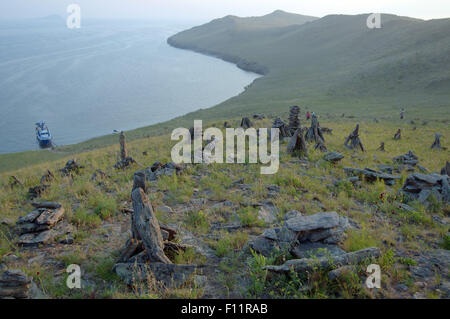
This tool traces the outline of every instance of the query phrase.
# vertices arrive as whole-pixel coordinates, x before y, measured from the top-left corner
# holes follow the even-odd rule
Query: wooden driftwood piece
[[[401,129],[397,129],[399,130],[395,133],[394,138],[394,140],[400,140],[401,138]]]
[[[322,142],[323,144],[325,141],[323,135],[321,131],[317,117],[313,112],[311,119],[311,127],[309,128],[308,129],[306,133],[305,138],[307,142],[311,142],[313,141],[316,143]]]
[[[440,141],[440,137],[443,136],[439,133],[436,133],[435,135],[435,139],[431,147],[431,149],[437,149],[441,150],[442,148]]]
[[[150,202],[142,188],[137,188],[132,191],[132,201],[134,214],[132,216],[132,226],[136,241],[137,240],[142,240],[145,249],[150,261],[153,262],[160,262],[166,264],[171,264],[171,262],[164,252],[164,244],[158,220],[154,212]]]
[[[287,146],[287,151],[288,153],[292,153],[296,151],[299,151],[299,155],[300,157],[309,155],[308,154],[307,147],[305,140],[303,136],[301,127],[299,127],[295,132],[292,137],[291,137]]]
[[[345,146],[350,149],[355,149],[359,148],[364,152],[365,150],[363,145],[359,138],[359,124],[357,124],[354,130],[346,139],[344,145]]]

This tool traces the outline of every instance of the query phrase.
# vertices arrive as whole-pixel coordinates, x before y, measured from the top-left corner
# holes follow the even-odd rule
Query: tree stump
[[[305,138],[307,142],[311,142],[313,141],[317,143],[321,142],[324,143],[324,138],[320,128],[318,120],[316,115],[313,112],[311,119],[311,126],[307,131],[305,137]]]
[[[440,174],[442,175],[446,175],[450,176],[450,162],[447,161],[446,164],[441,170]]]
[[[299,157],[305,156],[304,157],[308,156],[307,146],[302,133],[302,129],[298,128],[294,133],[292,137],[291,137],[287,146],[287,152],[291,154],[295,152],[295,151],[299,151]]]
[[[443,136],[439,133],[436,133],[435,135],[435,139],[431,147],[431,149],[436,149],[441,150],[442,148],[440,141],[440,137]]]
[[[121,161],[125,160],[128,156],[127,152],[125,136],[123,131],[121,131],[119,139],[120,145],[120,157]]]
[[[399,130],[395,133],[394,138],[394,140],[400,140],[401,138],[401,129],[397,129]]]
[[[385,143],[383,142],[381,142],[379,148],[378,147],[377,151],[383,151],[384,153],[385,149]]]
[[[150,262],[160,262],[166,264],[171,264],[171,262],[164,252],[164,243],[158,220],[154,212],[150,202],[142,188],[138,187],[132,191],[132,198],[133,210],[132,221],[133,239],[142,242]],[[131,245],[136,246],[134,242]]]
[[[345,146],[350,149],[355,149],[360,148],[364,153],[364,147],[362,143],[359,138],[359,124],[357,124],[354,130],[346,139],[344,145]]]
[[[252,127],[252,125],[248,117],[243,117],[245,118],[242,118],[240,126],[245,129],[247,129],[251,127]]]

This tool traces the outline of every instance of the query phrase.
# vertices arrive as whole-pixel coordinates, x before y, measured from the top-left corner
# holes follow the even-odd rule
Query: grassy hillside
[[[414,131],[412,125],[398,120],[387,123],[361,122],[361,139],[367,149],[365,153],[350,151],[343,146],[344,139],[353,128],[355,123],[332,117],[321,120],[322,125],[333,129],[333,135],[325,135],[327,149],[341,152],[346,157],[336,166],[322,160],[323,154],[310,146],[307,164],[286,153],[286,141],[281,144],[281,168],[276,175],[260,175],[259,165],[238,164],[187,165],[183,175],[163,178],[149,184],[149,197],[160,221],[177,227],[179,231],[190,233],[207,256],[190,249],[173,257],[174,263],[203,265],[194,278],[179,289],[159,289],[151,282],[144,281],[129,287],[111,270],[130,233],[130,216],[122,209],[131,207],[130,191],[134,172],[157,161],[169,162],[172,143],[168,135],[141,139],[128,143],[128,152],[139,162],[126,170],[112,168],[119,156],[118,136],[114,145],[78,154],[77,160],[86,167],[72,178],[61,176],[57,171],[70,157],[0,175],[0,209],[1,213],[0,236],[0,266],[21,270],[32,276],[43,296],[51,298],[248,298],[402,298],[421,297],[436,298],[445,296],[445,286],[448,281],[445,270],[439,270],[424,284],[412,272],[417,267],[428,267],[426,254],[449,248],[448,225],[449,206],[436,202],[427,207],[417,202],[408,203],[415,210],[411,212],[397,208],[398,192],[409,172],[403,170],[401,180],[391,187],[381,182],[353,184],[345,180],[344,167],[375,167],[380,164],[392,165],[392,158],[412,149],[419,157],[420,164],[432,172],[439,171],[449,156],[449,151],[430,151],[434,131],[438,130],[448,136],[448,127],[441,124],[435,126],[418,125]],[[270,275],[261,268],[269,264],[279,264],[293,256],[283,250],[269,258],[251,253],[248,243],[270,226],[258,219],[258,207],[252,206],[265,200],[271,200],[277,208],[276,224],[282,224],[285,213],[296,209],[307,216],[322,211],[334,211],[349,218],[352,224],[339,246],[348,252],[370,247],[379,247],[382,252],[380,259],[363,261],[355,270],[335,281],[329,281],[326,271],[319,269],[304,276],[290,275]],[[32,210],[27,188],[37,185],[48,168],[56,175],[39,200],[59,201],[65,209],[64,221],[76,227],[71,245],[58,244],[34,248],[17,248],[14,224],[17,218]],[[370,290],[363,285],[365,267],[373,261],[382,267],[382,289]],[[84,290],[67,289],[65,267],[73,263],[81,265]],[[23,187],[9,188],[11,173],[24,183]],[[391,139],[397,127],[402,129],[403,137],[399,142]],[[254,121],[255,127],[268,127],[273,119]],[[104,177],[91,178],[99,168],[105,173]],[[227,118],[231,125],[238,126],[240,118]],[[380,141],[385,141],[386,152],[377,151]],[[241,226],[229,230],[220,227],[237,224]],[[221,126],[222,121],[216,121],[204,126]],[[266,188],[280,187],[275,195]],[[200,199],[204,200],[200,206],[191,204]],[[196,281],[207,276],[201,285]],[[430,258],[432,264],[442,262]],[[242,185],[233,182],[243,179]],[[182,243],[186,235],[178,237]]]
[[[320,19],[312,17],[276,11],[263,17],[242,18],[230,16],[214,20],[207,24],[184,31],[168,39],[171,45],[213,55],[237,64],[242,68],[266,75],[254,82],[243,93],[209,109],[197,111],[167,122],[127,132],[129,140],[170,133],[174,127],[191,127],[194,119],[209,121],[258,113],[285,115],[287,105],[299,104],[303,109],[315,110],[324,116],[345,114],[366,120],[376,118],[387,121],[397,116],[402,107],[406,107],[408,118],[413,119],[444,122],[448,121],[450,86],[450,19],[443,19],[426,21],[386,14],[382,15],[383,29],[370,31],[366,26],[367,15],[330,15]],[[59,147],[54,151],[36,151],[11,154],[0,154],[0,173],[33,164],[55,160],[85,151],[112,144],[116,141],[116,137],[111,135],[92,139],[82,143]]]
[[[53,150],[0,155],[0,269],[20,269],[34,278],[35,291],[48,298],[398,298],[449,298],[449,205],[432,196],[426,204],[405,199],[400,191],[411,171],[439,172],[449,158],[449,75],[449,20],[424,21],[384,14],[383,30],[368,30],[365,26],[366,15],[350,16],[329,16],[319,19],[277,11],[264,17],[241,18],[229,16],[181,33],[168,40],[172,45],[214,55],[236,63],[241,67],[264,74],[238,96],[210,109],[200,110],[164,123],[127,132],[128,152],[137,162],[124,170],[113,168],[119,157],[118,134],[101,137],[78,144],[59,147]],[[237,128],[242,117],[262,113],[267,116],[262,120],[251,119],[255,127],[269,127],[278,115],[287,122],[289,105],[301,106],[300,118],[303,126],[310,125],[304,119],[307,110],[318,113],[321,126],[331,128],[334,133],[325,135],[325,144],[329,151],[339,151],[345,158],[335,165],[325,161],[322,153],[310,144],[307,159],[287,154],[287,139],[280,144],[280,169],[275,175],[260,175],[260,164],[186,164],[181,175],[166,176],[149,183],[147,192],[159,221],[179,230],[174,241],[194,245],[183,251],[172,252],[169,259],[176,264],[195,264],[199,266],[193,276],[179,288],[162,288],[150,278],[128,285],[111,270],[131,233],[130,212],[134,172],[150,166],[156,161],[168,163],[173,142],[169,134],[174,127],[192,127],[194,119],[204,119],[204,128],[214,126],[223,129],[224,121]],[[338,248],[350,253],[371,247],[380,248],[380,256],[367,258],[346,269],[335,280],[328,276],[338,266],[315,267],[310,272],[282,274],[268,272],[263,266],[281,264],[296,257],[290,251],[281,248],[264,257],[250,249],[250,244],[269,228],[283,225],[287,213],[294,210],[304,215],[333,211],[348,218],[350,225],[338,242]],[[37,201],[59,201],[65,210],[62,222],[73,227],[72,244],[67,244],[67,238],[56,238],[54,243],[32,248],[18,247],[15,221],[32,210],[29,188],[37,185],[48,169],[55,175]],[[380,181],[348,180],[343,167],[378,169],[377,165],[390,165],[400,178],[391,187]],[[83,290],[69,290],[66,285],[66,266],[77,263],[82,268]],[[382,289],[369,289],[364,285],[367,264],[378,263],[382,273]],[[367,152],[350,151],[342,144],[356,123],[360,123],[360,136]],[[393,158],[410,150],[417,154],[422,167],[408,168],[393,162]],[[66,161],[75,157],[84,168],[71,177],[58,173]],[[436,132],[442,133],[443,150],[430,150]],[[272,202],[272,221],[264,221],[266,201]],[[11,186],[11,175],[19,179],[23,185]],[[403,138],[394,141],[393,134],[401,128]],[[406,107],[406,119],[399,120],[399,110]],[[385,141],[385,153],[376,149]]]

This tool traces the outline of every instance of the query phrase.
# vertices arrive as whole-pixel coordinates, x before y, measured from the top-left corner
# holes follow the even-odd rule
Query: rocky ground
[[[449,180],[445,166],[450,154],[447,149],[431,149],[435,128],[442,131],[441,143],[445,146],[449,128],[425,125],[418,127],[403,122],[394,125],[402,127],[400,139],[392,139],[397,129],[393,124],[360,123],[359,137],[366,151],[344,147],[345,138],[354,130],[355,122],[323,121],[332,134],[323,133],[321,144],[314,141],[314,128],[310,130],[312,141],[307,142],[308,154],[291,148],[301,144],[292,143],[288,154],[289,135],[281,144],[281,162],[278,174],[263,176],[257,164],[188,164],[181,167],[171,164],[168,136],[154,137],[129,143],[127,157],[121,159],[117,146],[81,154],[75,161],[55,162],[1,175],[0,276],[0,298],[249,298],[449,298]],[[132,226],[138,207],[130,193],[136,186],[136,171],[146,178],[140,188],[145,191],[142,204],[152,222],[144,232],[153,234],[148,242],[139,235],[134,249],[125,259],[124,251],[137,231]],[[368,289],[365,283],[368,264],[378,264],[381,269],[381,289]],[[81,265],[82,289],[68,289],[66,267],[72,264]],[[275,118],[260,116],[249,119],[255,127],[271,127]],[[285,130],[288,135],[303,131],[295,126],[311,124],[290,118]],[[385,142],[386,151],[377,150],[381,141]],[[240,119],[232,119],[227,123],[239,125]],[[275,126],[283,128],[283,121],[278,119]],[[165,255],[152,255],[154,249]],[[219,127],[224,123],[210,123]]]

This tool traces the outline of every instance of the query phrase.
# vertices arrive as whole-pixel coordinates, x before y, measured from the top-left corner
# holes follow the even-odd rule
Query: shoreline
[[[104,147],[110,146],[116,143],[117,136],[114,132],[109,134],[96,136],[82,141],[71,144],[63,144],[55,146],[55,149],[36,149],[20,151],[16,152],[0,153],[0,161],[4,163],[8,161],[13,162],[7,167],[4,165],[0,167],[0,174],[30,166],[50,161],[55,161],[62,158]],[[259,75],[259,76],[242,88],[242,91],[216,104],[186,113],[165,121],[135,128],[130,130],[124,131],[127,135],[129,141],[161,135],[170,134],[171,128],[177,127],[179,121],[188,120],[196,113],[216,107],[221,104],[244,93],[253,85],[255,81],[268,73],[268,69],[257,65],[256,63],[250,63],[237,57],[227,56],[212,52],[208,52],[180,46],[170,41],[172,35],[166,39],[167,44],[174,48],[182,50],[188,50],[193,52],[222,60],[228,63],[232,63],[240,69],[246,72],[250,72]]]
[[[174,38],[177,34],[170,36],[167,40],[167,44],[175,48],[190,51],[220,59],[226,62],[234,64],[240,69],[247,72],[251,72],[263,76],[267,75],[269,72],[268,68],[259,64],[255,62],[248,61],[244,59],[237,56],[223,54],[219,52],[211,51],[199,48],[195,46],[187,45],[177,42]]]

